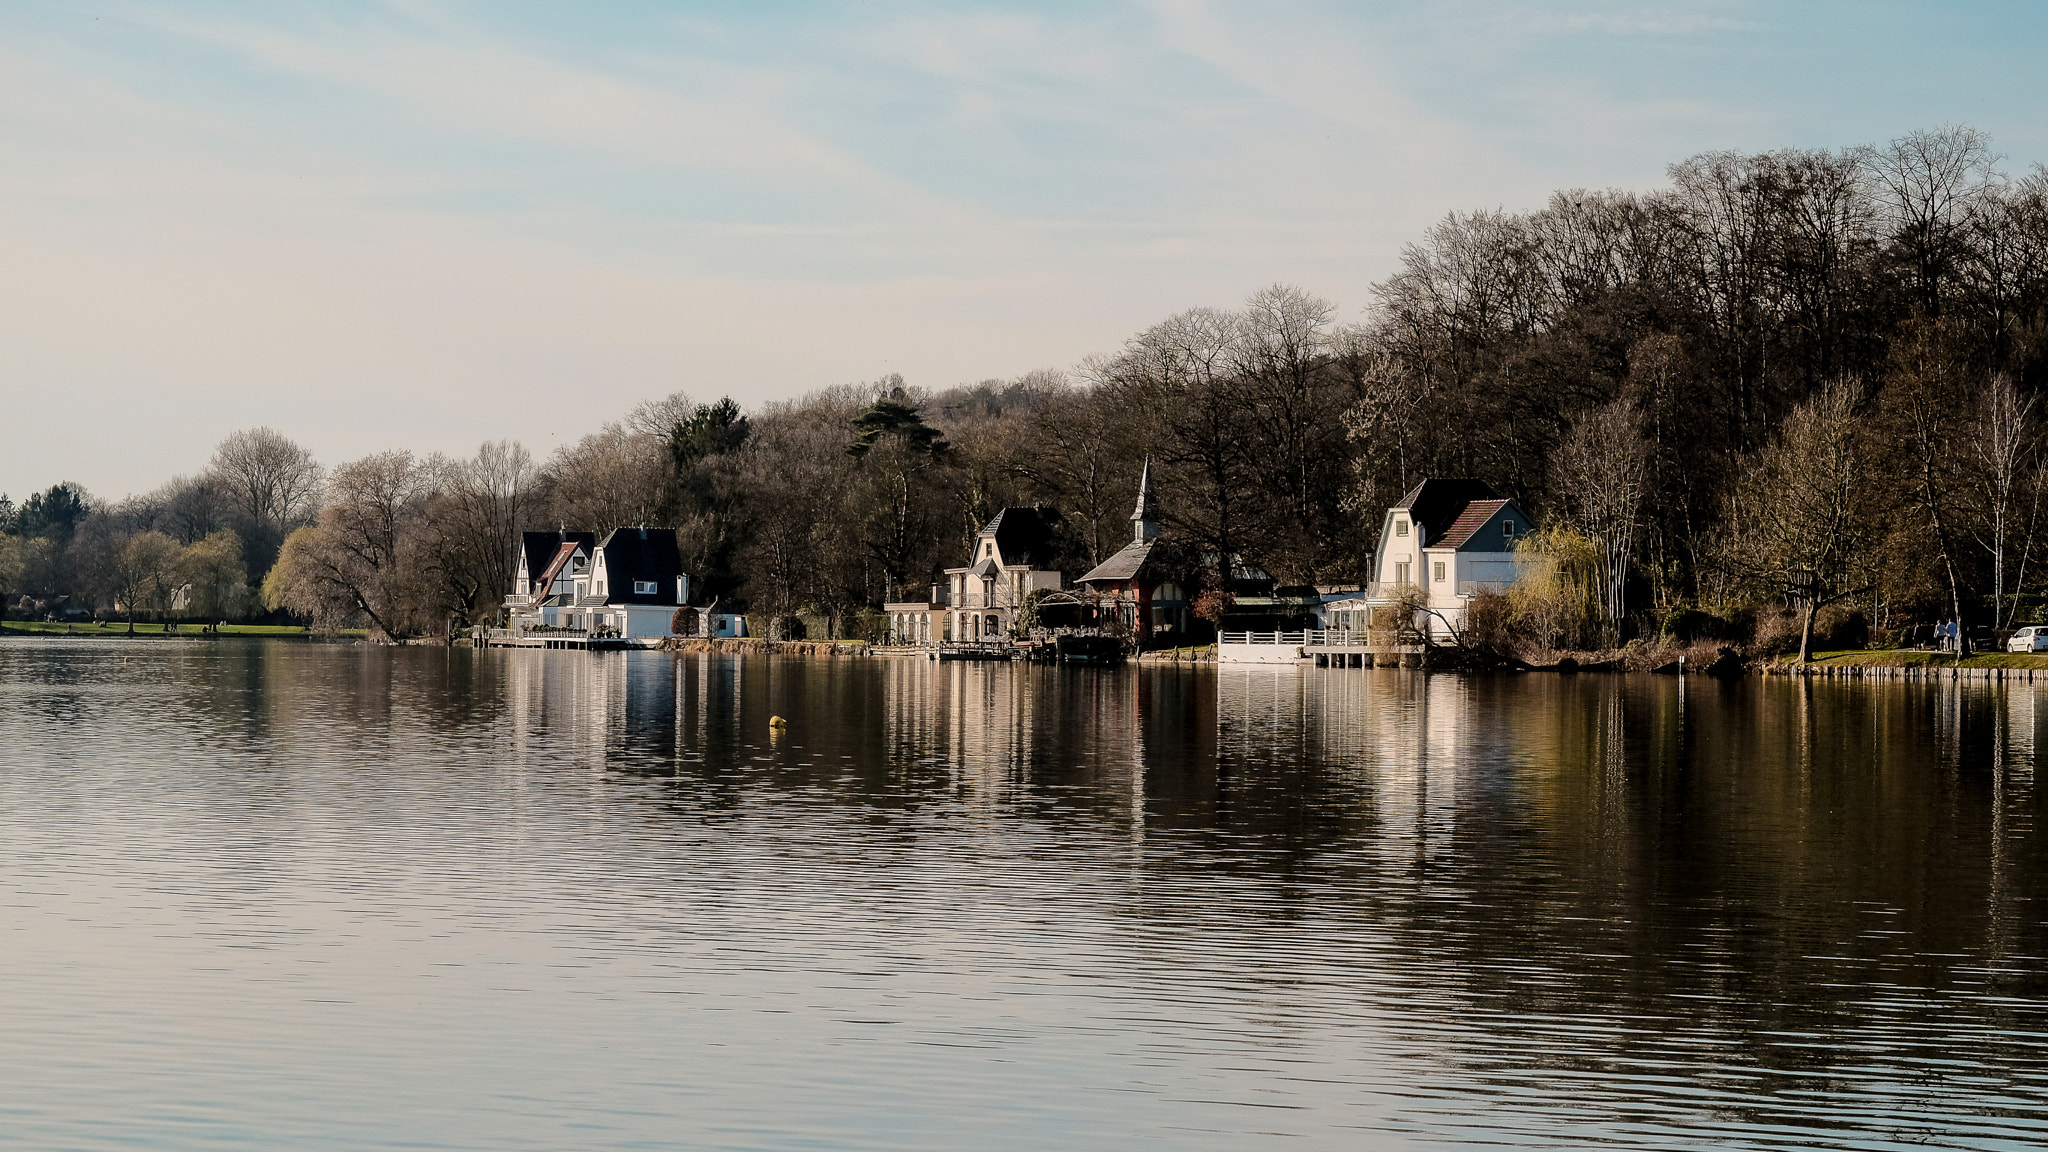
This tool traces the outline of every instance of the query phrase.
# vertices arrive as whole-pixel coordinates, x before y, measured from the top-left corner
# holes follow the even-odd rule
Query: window
[[[1404,519],[1396,519],[1394,527],[1394,532],[1397,537],[1407,537],[1409,534],[1409,523]]]
[[[1395,564],[1395,584],[1405,585],[1411,583],[1411,563],[1406,561],[1400,561]]]
[[[1514,520],[1503,520],[1502,525],[1503,535],[1507,538],[1512,539],[1516,533],[1516,526]]]
[[[1433,577],[1434,581],[1441,582],[1445,580],[1446,576],[1446,566],[1444,562],[1434,562],[1433,567]]]
[[[634,594],[639,595],[651,595],[657,592],[657,584],[653,581],[636,581],[634,583]]]

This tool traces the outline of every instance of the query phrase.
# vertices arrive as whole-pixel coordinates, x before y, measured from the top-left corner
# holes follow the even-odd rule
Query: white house
[[[1420,593],[1420,608],[1414,626],[1433,642],[1448,642],[1450,631],[1461,627],[1472,597],[1484,590],[1504,590],[1516,580],[1515,546],[1530,528],[1530,519],[1513,500],[1502,498],[1480,480],[1430,479],[1419,484],[1386,512],[1374,562],[1373,581],[1363,596],[1324,605],[1333,623],[1360,624],[1407,596]]]
[[[1006,636],[1014,626],[1027,597],[1036,590],[1058,591],[1062,584],[1061,573],[1053,567],[1055,514],[1033,507],[1002,508],[977,536],[967,566],[946,570],[947,584],[945,602],[952,641],[994,640]]]
[[[687,602],[689,586],[673,530],[641,526],[618,529],[596,544],[592,533],[525,533],[511,595],[507,597],[515,633],[538,627],[559,628],[599,636],[651,641],[668,636],[675,611]]]
[[[505,598],[508,613],[514,620],[551,627],[562,627],[562,609],[579,597],[579,581],[587,592],[590,559],[597,540],[593,533],[560,531],[556,533],[523,532],[511,593]]]
[[[675,531],[643,526],[615,529],[595,550],[592,562],[589,594],[578,598],[573,615],[578,618],[574,625],[596,633],[629,639],[660,639],[669,635],[672,617],[688,600],[688,577],[683,572]]]

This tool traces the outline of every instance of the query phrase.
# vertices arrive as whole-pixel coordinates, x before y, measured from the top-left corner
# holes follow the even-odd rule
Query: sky
[[[671,391],[754,404],[893,373],[930,388],[1074,365],[1182,308],[1233,305],[1267,283],[1303,286],[1359,321],[1405,245],[1450,210],[1538,208],[1554,188],[1659,188],[1667,164],[1704,151],[1853,146],[1955,122],[1989,131],[2015,175],[2048,158],[2047,7],[2036,3],[1637,3],[1456,0],[1433,4],[1091,0],[1086,3],[523,3],[518,0],[139,4],[5,0],[0,17],[0,490],[16,497],[68,480],[112,500],[201,469],[221,436],[240,427],[274,426],[331,464],[390,448],[468,455],[485,439],[516,438],[541,455]]]

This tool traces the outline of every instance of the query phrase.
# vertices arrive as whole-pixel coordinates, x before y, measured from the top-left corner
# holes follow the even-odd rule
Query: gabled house
[[[506,600],[507,614],[549,627],[561,627],[562,609],[579,597],[578,584],[583,582],[586,592],[591,556],[596,544],[595,533],[560,531],[555,533],[523,532],[511,591]]]
[[[577,598],[574,614],[580,618],[576,625],[598,633],[630,639],[656,639],[668,636],[673,615],[688,600],[688,577],[683,571],[677,537],[672,529],[640,527],[613,530],[594,550],[588,593]]]
[[[1506,590],[1517,578],[1514,548],[1532,525],[1528,516],[1513,500],[1501,497],[1484,482],[1467,479],[1432,479],[1423,481],[1386,512],[1374,561],[1373,578],[1361,605],[1356,600],[1342,605],[1354,621],[1361,609],[1369,611],[1375,623],[1383,623],[1379,610],[1411,597],[1424,609],[1413,625],[1434,642],[1449,641],[1448,630],[1460,628],[1472,597],[1483,590]]]
[[[1077,585],[1098,599],[1143,646],[1159,632],[1188,630],[1189,596],[1181,581],[1186,577],[1177,564],[1168,562],[1173,550],[1160,548],[1161,520],[1150,479],[1148,459],[1142,472],[1136,506],[1132,516],[1133,540],[1080,578]]]
[[[537,629],[563,629],[592,636],[651,641],[669,635],[672,616],[687,601],[688,585],[674,531],[640,526],[613,531],[601,542],[588,532],[524,533],[516,566],[513,591],[506,600],[515,636]]]
[[[1037,589],[1056,591],[1062,586],[1062,575],[1055,567],[1057,514],[1034,507],[1002,508],[977,536],[967,565],[946,570],[945,616],[952,641],[996,640],[1007,636],[1016,624],[1026,599]],[[940,605],[937,596],[927,610]]]

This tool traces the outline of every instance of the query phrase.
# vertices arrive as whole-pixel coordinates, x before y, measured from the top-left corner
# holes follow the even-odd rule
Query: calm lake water
[[[2048,903],[2037,757],[2048,751],[2048,685],[1818,684],[1606,676],[1501,678],[1257,667],[1090,670],[935,663],[340,647],[264,642],[0,642],[0,1146],[42,1149],[1177,1148],[2018,1148],[2048,1145]]]

